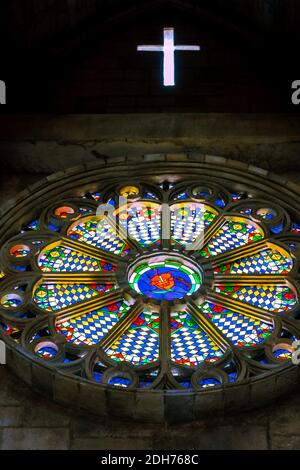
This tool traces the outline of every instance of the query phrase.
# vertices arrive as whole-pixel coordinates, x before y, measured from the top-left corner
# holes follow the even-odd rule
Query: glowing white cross
[[[200,51],[200,46],[195,45],[193,46],[186,45],[178,46],[174,46],[174,28],[164,28],[164,46],[156,45],[144,45],[138,46],[137,51],[159,52],[164,52],[164,86],[175,86],[175,51]]]

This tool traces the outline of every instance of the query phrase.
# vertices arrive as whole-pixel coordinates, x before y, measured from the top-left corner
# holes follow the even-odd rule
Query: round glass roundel
[[[297,364],[297,345],[300,338],[299,315],[299,272],[300,220],[297,195],[290,199],[287,192],[275,191],[265,178],[235,169],[230,174],[230,166],[218,168],[206,163],[197,166],[177,162],[171,175],[166,177],[164,163],[148,170],[130,167],[125,171],[121,165],[119,179],[115,168],[73,172],[48,183],[9,210],[0,230],[0,337],[16,356],[72,380],[122,394],[124,389],[138,394],[137,405],[154,389],[164,407],[166,397],[175,390],[185,409],[187,393],[191,392],[191,409],[187,416],[199,417],[197,397],[213,393],[223,401],[223,391],[251,387],[251,397],[256,384],[268,383],[267,396],[277,373],[292,374]],[[142,416],[149,403],[145,399],[145,409],[135,410],[136,416]],[[90,404],[80,398],[80,407],[90,408]],[[221,401],[215,406],[222,410],[226,405]],[[168,405],[161,414],[170,413]]]
[[[169,300],[182,299],[186,296],[189,296],[196,292],[201,286],[201,276],[199,270],[190,263],[186,262],[179,258],[172,258],[164,255],[155,257],[142,261],[137,264],[130,270],[129,279],[130,286],[138,293],[157,300]]]

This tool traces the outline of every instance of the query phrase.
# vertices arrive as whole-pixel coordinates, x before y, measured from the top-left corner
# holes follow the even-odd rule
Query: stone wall
[[[186,152],[192,155],[203,154],[217,155],[242,161],[262,167],[268,170],[282,172],[300,170],[300,118],[296,115],[256,115],[182,114],[158,114],[154,115],[101,115],[45,116],[14,116],[0,117],[0,159],[2,170],[20,173],[50,173],[81,164],[113,157],[126,157],[139,161],[144,154],[172,153]]]

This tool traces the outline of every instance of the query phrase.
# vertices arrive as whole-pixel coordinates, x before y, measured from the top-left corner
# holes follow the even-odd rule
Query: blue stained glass
[[[0,305],[5,308],[16,308],[22,305],[23,301],[22,300],[18,295],[11,294],[7,294],[1,297],[0,298]]]
[[[110,205],[116,207],[116,201],[112,198],[111,198],[107,201],[107,205]]]
[[[273,354],[276,358],[281,360],[283,361],[287,361],[291,359],[292,355],[292,353],[288,350],[282,348],[274,351]]]
[[[27,271],[27,267],[25,266],[14,266],[14,269],[18,271],[23,272]]]
[[[103,372],[99,372],[95,371],[93,373],[93,377],[96,382],[100,383],[102,379],[103,375]]]
[[[129,248],[126,242],[117,237],[113,228],[109,225],[105,219],[98,219],[93,217],[91,218],[83,219],[72,226],[67,235],[72,239],[81,241],[87,244],[92,245],[106,251],[112,252],[119,255],[124,256],[129,255]]]
[[[172,300],[182,298],[193,293],[199,288],[201,283],[200,276],[190,268],[186,267],[178,262],[171,261],[165,260],[167,261],[160,261],[138,265],[130,276],[129,284],[137,292],[157,300]]]
[[[251,208],[244,208],[246,209],[241,209],[239,212],[242,214],[247,215],[251,215],[253,213],[253,209]]]
[[[300,233],[300,225],[296,223],[295,222],[292,226],[292,232],[296,233]]]
[[[36,220],[34,220],[28,224],[27,228],[28,230],[32,230],[37,231],[39,228],[39,222],[36,218]]]
[[[179,194],[173,199],[176,200],[188,199],[188,194],[185,192],[183,192]]]
[[[191,289],[191,282],[188,276],[184,273],[176,269],[168,268],[160,268],[151,270],[141,277],[138,284],[140,291],[144,293],[144,295],[155,298],[158,300],[164,300],[162,299],[170,300],[183,297],[188,294]],[[159,278],[158,283],[154,283],[153,279]],[[159,282],[162,287],[161,288],[158,284]],[[171,285],[172,283],[172,287],[167,287]]]
[[[268,249],[258,252],[257,254],[236,260],[230,263],[217,265],[214,269],[215,273],[220,274],[288,274],[291,270],[293,266],[293,262],[290,256],[284,255],[274,249]]]
[[[87,300],[113,289],[115,288],[110,284],[71,284],[73,285],[65,284],[40,284],[36,289],[33,298],[38,307],[50,311],[54,311],[63,309],[73,304]]]
[[[233,286],[228,285],[224,286],[216,287],[213,289],[218,293],[229,296],[235,299],[262,309],[274,312],[282,312],[290,310],[296,305],[297,301],[296,295],[289,287],[283,286],[240,286],[237,285]]]
[[[208,378],[204,378],[199,381],[199,385],[203,388],[214,387],[219,386],[221,385],[221,381],[216,378],[212,377]]]
[[[194,194],[196,196],[200,198],[200,197],[204,199],[205,198],[211,197],[210,196],[210,192],[208,191],[203,190],[201,191],[200,191]]]
[[[79,210],[81,214],[84,214],[82,215],[94,212],[93,209],[84,207],[81,207]]]
[[[41,338],[41,334],[38,332],[37,332],[32,336],[31,341],[31,342],[35,340],[36,339],[37,339]]]
[[[148,191],[150,192],[146,192],[144,195],[144,198],[147,199],[157,199],[156,195],[152,192]]]
[[[242,347],[254,346],[265,341],[266,338],[269,337],[273,330],[273,326],[265,323],[261,320],[253,319],[245,315],[243,315],[227,309],[220,305],[214,304],[210,302],[203,302],[199,307],[200,311],[208,315],[211,320],[233,344]]]
[[[223,199],[217,199],[216,201],[215,199],[215,204],[220,207],[223,208],[224,208],[226,204],[225,203]]]
[[[181,386],[182,386],[188,389],[192,388],[192,385],[190,381],[181,381],[183,382],[179,382]]]
[[[92,373],[95,382],[101,383],[106,370],[120,362],[129,363],[133,366],[149,366],[136,368],[139,389],[164,386],[155,379],[162,376],[160,357],[165,326],[164,306],[168,300],[168,359],[172,376],[187,391],[193,387],[191,377],[205,362],[211,366],[203,368],[202,378],[198,378],[198,385],[204,389],[222,386],[224,373],[231,384],[242,378],[243,359],[252,357],[257,363],[277,365],[279,361],[290,361],[294,334],[284,329],[277,331],[276,324],[266,312],[287,313],[298,305],[298,292],[293,286],[294,264],[298,253],[289,256],[290,249],[298,248],[297,236],[270,238],[261,243],[265,236],[281,234],[286,229],[286,223],[277,223],[278,212],[267,205],[260,208],[247,194],[231,193],[232,201],[248,198],[246,203],[231,203],[232,213],[223,210],[227,202],[227,190],[218,189],[215,183],[190,187],[165,183],[161,187],[167,189],[162,202],[169,203],[171,214],[171,243],[162,243],[162,204],[159,200],[162,192],[151,182],[149,186],[115,187],[106,198],[123,231],[116,233],[111,219],[91,214],[103,196],[100,192],[89,192],[81,199],[72,199],[72,213],[79,210],[81,216],[59,221],[53,217],[49,230],[62,233],[61,237],[27,233],[25,238],[31,246],[35,243],[35,258],[41,272],[38,282],[33,280],[31,294],[36,309],[20,309],[29,291],[26,281],[7,284],[15,297],[3,291],[0,301],[2,308],[15,308],[14,317],[18,320],[22,319],[20,330],[0,322],[0,328],[14,339],[21,336],[25,319],[35,321],[38,308],[43,309],[44,327],[34,325],[28,340],[36,346],[35,354],[47,360],[59,355],[54,341],[59,337],[66,346],[66,357],[61,357],[60,363],[67,365],[74,361],[83,362],[84,356],[102,346],[110,362],[93,364],[88,374]],[[132,384],[131,375],[119,371],[111,375],[108,385],[127,389]],[[16,270],[21,272],[34,271],[33,266],[17,266],[17,261],[9,260],[5,279]],[[127,195],[130,204],[119,207],[117,193]],[[39,220],[32,220],[24,230],[40,230]],[[199,247],[189,253],[188,244],[199,240]],[[300,224],[294,223],[291,229],[296,234],[300,235]],[[263,356],[266,344],[274,356]],[[205,244],[200,244],[202,234],[207,234]],[[117,271],[116,276],[98,274]],[[237,348],[243,348],[243,355],[238,355]],[[269,224],[265,234],[263,220]],[[119,290],[114,292],[119,286],[115,283],[122,278]],[[128,227],[129,237],[122,236]],[[265,276],[259,285],[259,275]],[[231,252],[242,246],[246,249]],[[60,230],[64,222],[69,226]],[[200,290],[202,283],[208,287]],[[120,256],[108,256],[108,252]]]
[[[53,347],[45,346],[43,347],[41,347],[36,353],[39,357],[46,358],[52,358],[56,356],[57,352]]]
[[[119,377],[113,377],[113,378],[109,380],[109,385],[112,385],[117,387],[126,388],[131,384],[131,380],[127,378]]]
[[[270,229],[272,233],[277,234],[281,233],[283,231],[284,227],[284,226],[285,225],[281,224],[275,227],[271,227]]]
[[[237,372],[232,372],[228,374],[230,383],[234,383],[236,381],[237,377]]]
[[[60,230],[60,227],[52,223],[49,223],[48,226],[49,230],[57,232]]]
[[[106,262],[99,259],[96,259],[78,252],[65,246],[61,245],[44,249],[39,257],[38,264],[42,271],[47,272],[91,272],[110,271],[114,271],[115,267],[109,263]]]
[[[57,332],[66,336],[68,342],[79,345],[87,345],[91,346],[100,342],[102,338],[108,334],[111,329],[130,308],[127,304],[119,302],[90,312],[85,312],[78,316],[68,319],[56,326]]]
[[[160,204],[141,202],[143,203],[136,203],[133,205],[128,207],[126,211],[121,211],[119,215],[120,220],[120,224],[123,229],[128,231],[130,237],[135,240],[142,246],[147,246],[157,242],[160,243],[161,239],[161,208]]]
[[[159,314],[148,309],[145,309],[143,313],[136,319],[130,327],[106,352],[110,356],[117,361],[126,361],[135,364],[145,364],[154,362],[158,359],[159,339],[159,334],[158,336],[160,321]]]
[[[264,236],[262,230],[249,223],[245,223],[244,221],[227,221],[223,226],[209,242],[200,253],[201,255],[206,257],[215,256],[220,254],[237,248],[241,246],[261,240]]]
[[[98,202],[101,198],[101,193],[99,192],[90,192],[92,193],[87,193],[87,197],[88,196],[92,198],[96,201]]]
[[[171,328],[171,351],[172,359],[178,364],[186,366],[197,366],[204,362],[212,363],[217,361],[224,353],[208,335],[206,332],[201,329],[187,312],[173,312],[171,315],[170,330]]]
[[[235,202],[241,199],[242,199],[242,194],[232,193],[231,194],[232,200]]]
[[[171,236],[172,240],[185,246],[186,244],[194,242],[199,237],[203,234],[205,229],[212,223],[216,216],[216,215],[209,206],[199,203],[181,202],[183,203],[178,203],[171,206]]]

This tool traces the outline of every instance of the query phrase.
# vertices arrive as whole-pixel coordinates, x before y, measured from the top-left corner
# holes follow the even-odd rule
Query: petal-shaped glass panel
[[[107,283],[97,284],[64,284],[56,283],[46,284],[40,283],[35,289],[33,297],[33,301],[37,304],[38,307],[49,311],[55,311],[66,308],[71,305],[88,300],[116,288],[111,284]]]
[[[156,243],[160,243],[161,239],[161,205],[151,202],[138,202],[127,205],[129,206],[125,208],[121,208],[118,212],[119,216],[120,224],[123,229],[128,231],[129,236],[134,240],[135,240],[142,246],[147,246]]]
[[[82,219],[71,226],[68,232],[68,236],[72,239],[88,244],[117,255],[126,256],[129,252],[129,248],[126,242],[120,239],[116,234],[116,230],[113,229],[105,219],[93,217]]]
[[[222,227],[218,230],[216,234],[208,243],[201,252],[201,256],[208,258],[211,256],[215,256],[220,254],[240,247],[260,240],[264,238],[264,231],[253,224],[242,219],[238,221],[233,219],[231,220],[227,220]]]
[[[183,202],[171,206],[171,242],[175,242],[184,245],[194,242],[213,221],[217,215],[217,211],[208,205],[199,203],[189,202]]]
[[[126,361],[136,365],[139,365],[151,363],[157,360],[159,356],[159,338],[160,318],[158,313],[150,308],[145,308],[142,314],[139,315],[125,333],[117,340],[114,343],[106,352],[110,356],[117,361]]]
[[[129,310],[130,306],[125,302],[117,302],[89,312],[84,311],[78,314],[72,315],[67,319],[57,321],[56,325],[56,329],[58,333],[65,335],[68,342],[78,345],[94,345],[100,342],[109,332],[114,325],[118,323],[119,319]]]
[[[231,297],[240,301],[254,306],[255,307],[274,312],[282,312],[291,310],[297,304],[297,297],[295,292],[290,288],[286,286],[268,286],[264,285],[250,286],[240,286],[236,285],[232,286],[228,285],[226,286],[219,286],[214,289],[216,293],[220,293]]]
[[[204,362],[211,363],[216,362],[224,353],[213,340],[209,337],[207,333],[202,330],[188,312],[184,311],[175,311],[171,313],[170,327],[171,331],[171,354],[172,360],[179,364],[187,366],[197,366]]]
[[[293,262],[291,257],[283,254],[278,250],[272,249],[268,249],[258,252],[257,254],[240,259],[224,264],[225,263],[217,265],[214,269],[215,273],[228,274],[288,274],[291,270],[293,266]]]
[[[40,268],[43,272],[92,272],[111,271],[115,271],[116,267],[110,263],[100,259],[85,255],[66,246],[57,244],[58,245],[44,249],[39,257],[38,264]]]
[[[273,332],[273,326],[261,320],[254,319],[248,316],[230,310],[220,305],[205,301],[199,305],[200,311],[207,315],[218,329],[222,332],[225,337],[236,346],[255,346],[264,341]]]

